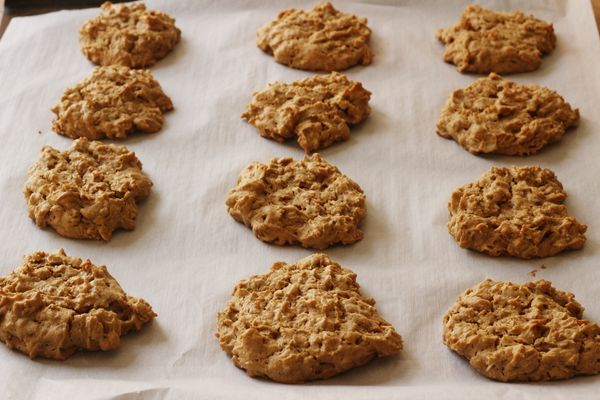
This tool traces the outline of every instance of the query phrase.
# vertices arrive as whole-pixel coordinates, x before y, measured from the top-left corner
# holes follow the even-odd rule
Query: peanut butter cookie
[[[171,99],[165,95],[160,86],[148,70],[134,70],[127,67],[115,66],[97,67],[90,77],[77,85],[66,90],[60,101],[52,110],[56,114],[56,118],[53,122],[53,130],[62,135],[74,138],[85,137],[89,139],[114,138],[125,138],[129,133],[136,132],[153,133],[159,131],[162,127],[164,118],[163,113],[173,109]]]
[[[181,32],[175,25],[175,20],[166,14],[158,11],[147,10],[143,3],[113,4],[108,1],[101,5],[101,14],[84,23],[79,32],[79,38],[82,52],[90,61],[100,65],[118,65],[136,68],[150,67],[168,54],[180,40]]]
[[[444,317],[443,342],[451,349],[468,360],[473,368],[486,377],[503,382],[526,381],[545,381],[571,378],[576,375],[598,374],[600,370],[600,327],[595,323],[581,319],[584,309],[574,298],[573,294],[555,289],[549,281],[541,280],[520,285],[509,282],[497,282],[487,279],[462,294]]]
[[[373,55],[368,45],[371,31],[367,26],[367,20],[350,14],[343,13],[337,10],[329,3],[322,3],[317,5],[310,11],[290,8],[280,12],[277,18],[260,28],[257,33],[257,46],[267,53],[273,55],[276,61],[293,68],[315,71],[339,71],[358,64],[367,65],[371,63]]]
[[[559,141],[567,130],[578,125],[579,113],[577,109],[573,109],[558,93],[534,84],[520,84],[503,79],[492,72],[488,77],[480,79],[465,88],[454,91],[449,97],[442,111],[437,127],[437,133],[444,138],[452,138],[471,153],[491,153],[511,155],[527,155],[534,154],[547,144]]]
[[[229,213],[236,221],[241,222],[252,229],[258,239],[279,245],[298,244],[308,248],[324,249],[336,243],[351,244],[363,238],[363,232],[358,226],[367,214],[364,192],[356,183],[340,172],[337,168],[321,158],[319,154],[314,154],[296,162],[291,158],[276,158],[265,164],[254,162],[248,165],[241,173],[234,188],[230,191],[226,201]]]
[[[109,240],[113,231],[120,228],[131,230],[135,228],[135,221],[138,211],[138,203],[149,195],[152,181],[142,173],[142,164],[136,156],[124,146],[106,145],[96,141],[88,141],[85,137],[74,141],[70,148],[63,152],[48,146],[42,148],[40,158],[29,170],[24,192],[29,209],[29,215],[39,227],[51,226],[62,236],[80,239],[98,239]]]
[[[295,137],[300,147],[309,152],[329,146],[337,141],[347,140],[350,135],[349,125],[359,123],[369,115],[371,110],[368,103],[371,93],[362,87],[360,83],[349,80],[345,75],[335,72],[327,75],[316,76],[289,83],[274,82],[265,89],[255,94],[242,117],[257,128],[262,136],[281,142]]]
[[[23,265],[8,275],[0,277],[0,340],[10,348],[23,352],[31,358],[40,357],[63,360],[79,350],[106,351],[120,347],[120,337],[132,331],[138,331],[156,316],[150,305],[144,300],[127,295],[116,281],[108,272],[105,266],[95,266],[91,261],[69,256],[61,249],[54,253],[36,252],[25,257]]]
[[[223,350],[232,355],[233,363],[252,377],[265,377],[282,383],[295,383],[328,378],[347,370],[365,364],[373,358],[396,355],[402,350],[402,339],[392,326],[381,317],[375,308],[373,299],[362,296],[354,273],[342,267],[323,254],[315,254],[292,264],[276,261],[267,274],[254,276],[240,282],[233,290],[233,298],[224,310],[217,314],[217,336]]]
[[[437,31],[436,38],[445,44],[444,61],[455,64],[460,72],[488,73],[492,72],[504,74],[533,71],[539,68],[542,62],[542,55],[549,53],[556,47],[556,39],[552,25],[518,11],[508,13],[496,12],[483,8],[477,5],[467,5],[459,22],[455,25],[447,29],[441,29]]]
[[[578,222],[575,218],[567,214],[567,208],[563,203],[567,196],[561,184],[551,170],[534,166],[499,168],[494,167],[474,182],[458,188],[452,195],[448,205],[450,216],[448,225],[449,231],[461,247],[476,250],[492,256],[508,255],[526,259],[537,257],[549,257],[566,250],[573,250],[582,248],[586,240],[585,233],[587,226]]]

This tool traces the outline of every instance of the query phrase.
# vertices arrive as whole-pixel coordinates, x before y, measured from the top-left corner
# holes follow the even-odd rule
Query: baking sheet
[[[554,24],[559,44],[537,72],[511,76],[512,80],[548,85],[581,110],[581,124],[558,144],[528,158],[474,156],[434,133],[439,112],[449,92],[472,82],[478,76],[461,74],[442,60],[443,47],[434,38],[435,29],[455,23],[468,1],[337,1],[336,7],[368,18],[372,30],[373,65],[349,69],[346,73],[372,91],[372,115],[352,132],[351,140],[321,151],[323,156],[360,184],[367,196],[369,215],[364,223],[365,239],[351,246],[336,247],[326,251],[333,259],[356,272],[364,292],[376,298],[379,310],[404,338],[405,348],[400,356],[381,360],[326,381],[293,386],[249,378],[232,364],[215,340],[215,313],[224,307],[236,282],[252,274],[265,272],[274,260],[294,261],[312,253],[297,247],[276,247],[261,242],[227,214],[224,199],[242,168],[252,160],[266,161],[276,156],[304,156],[295,144],[283,145],[261,138],[253,127],[238,118],[254,91],[275,80],[291,81],[312,75],[280,65],[254,46],[256,29],[287,6],[310,8],[312,3],[288,1],[147,1],[147,5],[173,15],[184,36],[175,51],[151,70],[175,105],[160,133],[134,136],[121,142],[136,152],[156,186],[141,208],[135,232],[117,232],[109,243],[70,240],[36,227],[28,217],[22,191],[28,167],[35,161],[43,144],[65,149],[72,141],[51,132],[52,108],[65,89],[89,75],[93,67],[79,51],[77,32],[83,21],[97,14],[97,10],[68,11],[12,20],[0,44],[0,134],[2,138],[0,180],[0,273],[4,275],[20,264],[22,255],[38,250],[52,251],[63,246],[68,254],[89,258],[97,264],[106,264],[128,293],[149,300],[159,317],[138,334],[126,336],[120,351],[78,354],[63,362],[34,360],[0,345],[0,387],[4,398],[49,399],[76,398],[130,399],[231,398],[259,399],[336,398],[425,398],[453,399],[476,398],[521,399],[598,398],[600,377],[582,377],[563,382],[538,384],[505,384],[493,382],[475,373],[464,360],[448,350],[441,342],[442,316],[461,292],[485,278],[523,282],[532,279],[528,273],[537,268],[537,277],[552,280],[556,287],[573,292],[586,309],[585,317],[600,321],[598,296],[599,222],[600,113],[599,42],[590,3],[582,0],[480,1],[483,6],[505,11],[520,8]],[[454,188],[472,180],[494,165],[538,164],[555,170],[570,196],[567,201],[570,213],[589,225],[585,249],[546,259],[529,261],[488,257],[459,248],[447,231],[447,201]]]

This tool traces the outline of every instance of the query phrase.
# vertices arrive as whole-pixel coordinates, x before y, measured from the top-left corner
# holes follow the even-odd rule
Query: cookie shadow
[[[182,35],[180,41],[173,49],[169,54],[155,64],[148,68],[152,69],[152,73],[156,72],[160,73],[176,64],[183,65],[188,65],[181,60],[188,52],[189,42],[186,37]]]
[[[347,371],[328,379],[324,380],[309,382],[303,385],[310,386],[364,386],[381,385],[393,381],[398,383],[399,377],[405,376],[410,364],[406,362],[404,350],[399,354],[400,355],[375,359],[364,365]],[[415,368],[414,363],[410,367]]]
[[[138,203],[138,214],[136,220],[136,227],[131,231],[121,229],[114,231],[111,239],[103,244],[112,247],[129,247],[140,241],[147,241],[149,237],[153,235],[153,230],[158,230],[159,226],[157,223],[157,211],[160,204],[160,191],[153,187],[149,197]]]

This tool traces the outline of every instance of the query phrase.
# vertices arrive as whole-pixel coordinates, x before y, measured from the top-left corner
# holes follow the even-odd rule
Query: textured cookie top
[[[445,44],[444,60],[455,64],[458,70],[462,72],[488,73],[493,72],[505,74],[532,71],[538,69],[542,62],[542,55],[550,52],[556,47],[556,39],[552,25],[518,11],[508,13],[496,12],[485,9],[477,5],[469,5],[465,9],[459,23],[447,29],[437,30],[436,37]]]
[[[135,68],[149,67],[167,55],[180,40],[181,32],[175,25],[175,20],[166,14],[158,11],[146,10],[144,3],[117,4],[114,5],[106,1],[101,7],[101,14],[84,23],[80,29],[79,38],[82,51],[89,60],[100,65],[120,65]]]
[[[474,182],[460,187],[452,194],[448,207],[450,213],[449,230],[461,247],[480,251],[492,256],[508,255],[521,258],[544,257],[552,256],[562,251],[582,248],[586,239],[584,235],[587,226],[578,222],[574,217],[568,216],[566,207],[563,203],[567,196],[561,184],[551,170],[534,166],[499,168],[493,167]]]
[[[359,123],[369,115],[371,110],[368,103],[371,93],[362,87],[360,83],[349,80],[345,75],[335,72],[330,74],[311,77],[290,83],[275,82],[270,84],[267,88],[254,94],[253,98],[242,117],[257,128],[262,136],[282,142],[295,136],[299,144],[307,153],[328,146],[335,142],[348,139],[350,134],[349,125]]]
[[[342,267],[323,254],[315,254],[292,264],[276,262],[268,273],[254,276],[240,282],[233,290],[233,298],[224,310],[217,315],[218,337],[222,349],[232,355],[233,362],[252,376],[263,376],[279,382],[296,383],[318,379],[325,379],[344,371],[364,364],[373,358],[394,355],[402,350],[402,339],[390,324],[381,318],[374,306],[375,300],[361,296],[355,273]]]
[[[437,133],[442,137],[454,139],[471,153],[492,153],[512,155],[527,155],[536,153],[546,145],[560,140],[567,129],[579,125],[579,111],[573,109],[558,93],[534,84],[520,84],[503,79],[492,72],[488,77],[479,79],[465,88],[454,91],[449,97],[443,109],[437,125]]]
[[[133,132],[153,133],[161,129],[163,124],[163,112],[173,109],[171,99],[165,95],[160,86],[148,70],[134,70],[127,67],[115,66],[97,67],[92,74],[82,82],[73,87],[66,90],[60,101],[52,110],[56,114],[56,118],[53,122],[53,130],[60,134],[73,138],[85,137],[89,139],[112,138],[123,138]]]
[[[324,249],[336,243],[349,244],[362,239],[363,233],[358,226],[367,214],[364,194],[358,185],[318,155],[314,154],[298,161],[288,158],[276,158],[265,164],[254,162],[248,165],[241,173],[237,181],[237,186],[230,191],[226,201],[229,212],[233,218],[251,228],[256,236],[261,240],[279,245],[298,244],[309,248]]]
[[[121,335],[141,329],[142,325],[157,316],[146,301],[127,295],[104,266],[96,266],[89,261],[67,256],[62,249],[54,253],[36,252],[25,257],[23,265],[8,275],[0,277],[0,340],[10,348],[17,349],[32,358],[41,357],[64,360],[78,350],[109,350],[119,347]]]
[[[335,71],[342,70],[357,64],[367,65],[371,63],[373,55],[368,46],[371,31],[367,26],[367,20],[338,11],[329,3],[320,3],[309,12],[298,9],[287,9],[281,12],[276,19],[268,23],[259,29],[257,33],[257,46],[264,51],[274,56],[275,60],[280,63],[294,68],[315,71]]]
[[[61,235],[72,238],[109,239],[113,231],[120,228],[134,230],[138,207],[137,203],[149,195],[152,184],[151,180],[141,172],[142,166],[135,154],[123,146],[107,145],[82,138],[74,141],[70,148],[62,152],[49,146],[43,147],[39,159],[29,170],[24,192],[29,208],[29,215],[39,227],[51,226]]]
[[[583,308],[574,298],[573,294],[557,290],[547,281],[541,280],[520,285],[509,282],[495,282],[488,279],[463,293],[444,317],[443,341],[448,347],[467,359],[477,371],[489,378],[501,381],[542,381],[564,379],[580,374],[598,374],[600,370],[600,327],[596,324],[582,319]]]

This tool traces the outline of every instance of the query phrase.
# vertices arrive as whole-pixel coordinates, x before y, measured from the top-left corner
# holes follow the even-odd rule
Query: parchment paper
[[[584,377],[562,382],[538,384],[505,384],[493,382],[472,371],[467,362],[448,350],[441,342],[442,316],[461,292],[487,277],[518,282],[531,280],[530,271],[538,269],[537,278],[549,279],[560,289],[572,291],[586,308],[586,317],[600,322],[599,282],[600,236],[599,182],[600,152],[600,48],[590,3],[584,0],[480,1],[483,6],[506,11],[520,8],[554,24],[559,44],[537,72],[511,76],[512,80],[548,85],[581,110],[581,124],[560,142],[531,157],[477,157],[435,134],[435,124],[448,93],[473,81],[478,76],[461,74],[442,60],[443,46],[434,39],[435,30],[455,23],[468,1],[337,1],[336,7],[368,18],[372,30],[373,65],[349,69],[346,73],[372,91],[372,116],[353,130],[350,140],[321,151],[323,156],[360,184],[368,197],[369,214],[364,225],[365,238],[354,245],[328,249],[329,256],[356,272],[364,292],[376,298],[378,309],[406,340],[401,356],[378,361],[330,380],[302,385],[284,385],[250,378],[232,364],[215,340],[215,313],[225,305],[236,282],[253,274],[265,272],[275,260],[294,261],[312,253],[307,249],[266,245],[228,215],[223,201],[242,168],[252,160],[266,161],[276,156],[304,156],[294,143],[283,145],[261,138],[254,128],[239,118],[252,94],[274,80],[290,81],[312,75],[280,65],[255,46],[255,30],[287,6],[310,8],[314,3],[287,1],[147,1],[147,5],[173,15],[184,36],[174,52],[151,69],[175,105],[160,133],[134,136],[122,142],[136,152],[155,185],[149,199],[142,205],[135,232],[119,232],[108,242],[67,240],[50,229],[41,230],[29,219],[22,192],[27,170],[45,144],[65,150],[72,141],[51,132],[52,108],[64,90],[90,74],[93,67],[79,50],[77,29],[98,10],[68,11],[13,20],[0,43],[0,274],[7,274],[20,264],[23,255],[38,250],[52,251],[62,247],[69,253],[106,265],[128,293],[148,299],[160,316],[138,334],[126,336],[119,351],[78,354],[63,362],[34,360],[0,345],[0,397],[20,399],[181,399],[331,399],[487,398],[492,399],[598,399],[600,377]],[[459,248],[447,231],[447,201],[454,188],[475,179],[492,166],[537,164],[554,169],[570,196],[567,203],[571,214],[589,225],[585,249],[546,259],[527,261],[489,257]]]

